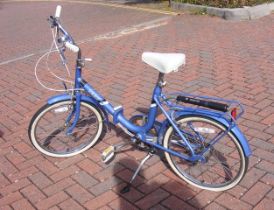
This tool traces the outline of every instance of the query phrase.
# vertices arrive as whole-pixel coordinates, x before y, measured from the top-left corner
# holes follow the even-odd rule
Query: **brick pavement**
[[[148,106],[153,85],[156,79],[157,72],[142,63],[140,58],[143,51],[184,52],[187,56],[187,66],[181,71],[167,76],[168,86],[167,91],[179,90],[240,100],[245,105],[246,113],[240,122],[240,126],[248,138],[253,150],[253,155],[250,159],[249,169],[243,181],[234,189],[221,193],[208,192],[190,186],[176,177],[157,156],[147,162],[130,193],[122,195],[118,192],[129,179],[138,163],[145,153],[135,150],[118,154],[115,160],[109,165],[103,164],[100,159],[100,153],[106,146],[126,139],[117,129],[106,134],[105,138],[93,148],[83,154],[71,158],[63,159],[52,158],[41,155],[30,145],[27,135],[27,126],[32,115],[53,93],[45,91],[35,81],[33,70],[37,55],[6,64],[0,65],[1,78],[0,85],[2,99],[0,103],[0,209],[161,209],[272,209],[274,205],[274,98],[274,76],[273,72],[274,64],[274,15],[247,22],[228,22],[214,17],[183,15],[174,17],[169,16],[167,25],[114,39],[83,43],[84,54],[94,59],[85,70],[85,77],[111,101],[122,104],[128,117],[139,108]],[[55,3],[0,3],[1,48],[0,62],[31,54],[48,48],[51,39],[45,19],[54,9]],[[85,39],[96,35],[167,16],[153,13],[90,5],[64,3],[63,21],[69,30],[76,36],[76,40]]]

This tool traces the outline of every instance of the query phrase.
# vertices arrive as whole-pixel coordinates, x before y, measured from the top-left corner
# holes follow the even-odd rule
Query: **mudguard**
[[[108,125],[109,125],[109,121],[108,114],[106,112],[96,100],[92,98],[85,95],[81,95],[81,101],[84,101],[93,105],[103,114],[104,119],[107,124]],[[52,97],[48,99],[47,103],[50,105],[60,101],[70,100],[71,99],[71,95],[65,94],[61,94]]]
[[[186,111],[180,111],[176,112],[175,118],[191,116],[201,116],[201,115],[205,117],[216,121],[223,125],[228,127],[230,125],[229,124],[228,120],[221,116],[220,114],[212,112],[209,116],[207,109],[206,111],[200,110],[202,111],[197,111],[196,109],[195,113]],[[239,141],[244,151],[245,156],[248,157],[252,154],[250,147],[246,138],[237,125],[236,123],[231,129],[231,131]],[[162,124],[162,126],[159,133],[159,137],[162,139],[164,138],[164,134],[169,125],[169,121],[167,120],[165,120]]]

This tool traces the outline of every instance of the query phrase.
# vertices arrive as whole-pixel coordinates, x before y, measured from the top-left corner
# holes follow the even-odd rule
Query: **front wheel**
[[[31,120],[29,127],[29,137],[33,145],[41,152],[46,155],[54,157],[70,157],[85,151],[95,144],[101,135],[103,128],[103,118],[97,108],[90,104],[82,101],[80,107],[80,116],[76,125],[71,134],[67,134],[66,131],[71,125],[74,119],[74,115],[71,114],[74,108],[75,103],[70,100],[57,102],[51,105],[47,104],[40,108]],[[72,120],[68,116],[72,116]]]
[[[181,178],[190,184],[202,189],[214,191],[222,191],[227,190],[237,185],[243,177],[248,167],[248,158],[245,157],[244,153],[239,141],[231,131],[225,133],[227,128],[223,125],[211,119],[200,116],[188,116],[178,119],[176,122],[180,130],[191,145],[197,155],[198,154],[203,155],[203,160],[191,162],[165,152],[165,156],[173,171]],[[191,153],[187,146],[171,125],[166,131],[163,142],[163,146],[190,157]],[[222,135],[225,135],[213,145],[212,142]]]

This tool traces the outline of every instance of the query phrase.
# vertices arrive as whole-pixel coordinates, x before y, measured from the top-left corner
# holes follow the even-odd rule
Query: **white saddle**
[[[142,61],[153,67],[162,73],[166,73],[165,74],[169,73],[173,71],[177,71],[180,66],[185,64],[185,54],[179,53],[158,53],[148,52],[144,52],[142,55]]]

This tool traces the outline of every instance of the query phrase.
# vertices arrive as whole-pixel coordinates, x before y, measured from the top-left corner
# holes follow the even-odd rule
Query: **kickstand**
[[[123,194],[129,192],[131,187],[131,185],[134,180],[138,174],[145,162],[154,155],[155,152],[154,151],[150,151],[147,155],[141,162],[133,175],[130,181],[130,182],[119,192]]]

